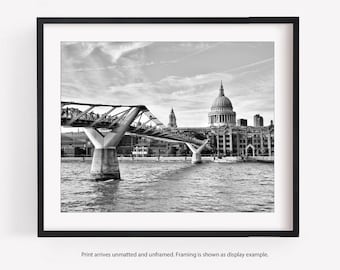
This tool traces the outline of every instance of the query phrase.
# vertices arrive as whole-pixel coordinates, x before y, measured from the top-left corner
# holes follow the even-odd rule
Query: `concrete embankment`
[[[165,157],[161,156],[159,157],[154,157],[118,157],[118,161],[134,161],[163,162],[174,162],[178,161],[185,162],[191,162],[191,156],[185,156]],[[87,161],[91,161],[93,157],[61,157],[62,161],[82,161],[86,160]],[[213,157],[209,156],[203,156],[201,160],[205,162],[209,161],[213,161]]]

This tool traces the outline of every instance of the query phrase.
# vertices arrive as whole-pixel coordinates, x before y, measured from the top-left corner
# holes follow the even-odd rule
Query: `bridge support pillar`
[[[192,153],[192,157],[191,161],[193,164],[202,163],[201,157],[201,153],[197,153],[194,152]]]
[[[97,180],[106,181],[104,180],[115,179],[120,179],[120,173],[119,166],[116,149],[114,148],[105,148],[103,149],[94,149],[93,157],[92,161],[91,170],[91,175]]]
[[[136,107],[125,117],[125,121],[109,132],[104,135],[99,130],[92,128],[83,128],[86,134],[95,148],[94,150],[91,168],[91,174],[96,180],[103,181],[111,179],[116,180],[120,180],[120,173],[116,147],[117,147],[120,141],[128,128],[138,114],[141,108]]]
[[[191,163],[195,164],[200,163],[202,162],[201,155],[201,153],[203,149],[208,142],[208,140],[206,140],[201,146],[197,148],[197,147],[192,144],[188,143],[186,143],[186,144],[192,152],[192,156]]]

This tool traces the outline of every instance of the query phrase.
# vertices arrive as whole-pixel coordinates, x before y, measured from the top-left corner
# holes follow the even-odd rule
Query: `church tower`
[[[174,111],[172,107],[170,114],[169,115],[169,120],[168,127],[171,128],[177,128],[176,117],[174,113]]]

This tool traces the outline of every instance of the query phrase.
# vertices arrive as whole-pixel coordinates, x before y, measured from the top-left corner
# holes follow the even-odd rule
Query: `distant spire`
[[[220,94],[218,95],[223,96],[224,96],[224,90],[222,80],[221,81]]]
[[[169,122],[168,127],[173,128],[177,128],[176,118],[173,108],[173,106],[169,115]]]

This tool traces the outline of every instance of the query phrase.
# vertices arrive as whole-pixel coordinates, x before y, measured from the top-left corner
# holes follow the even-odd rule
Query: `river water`
[[[61,212],[68,212],[274,212],[274,164],[252,162],[230,163],[217,163],[209,162],[195,165],[188,162],[175,161],[169,162],[127,161],[120,161],[120,169],[122,181],[98,182],[90,178],[91,161],[61,161]]]

